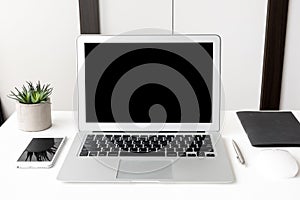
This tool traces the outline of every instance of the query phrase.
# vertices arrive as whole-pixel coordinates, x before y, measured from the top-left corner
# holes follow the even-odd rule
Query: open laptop
[[[225,147],[220,132],[220,38],[215,35],[198,35],[184,36],[178,35],[146,36],[117,36],[83,35],[77,39],[78,61],[78,131],[58,176],[59,180],[67,182],[159,182],[172,183],[176,182],[195,183],[229,183],[233,181],[234,177]]]

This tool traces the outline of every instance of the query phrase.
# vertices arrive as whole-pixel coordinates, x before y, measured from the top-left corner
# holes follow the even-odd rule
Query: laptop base
[[[217,141],[214,147],[217,153],[215,157],[211,158],[179,157],[175,158],[169,157],[118,157],[82,157],[78,156],[79,151],[82,144],[85,133],[78,133],[75,138],[68,154],[58,175],[57,179],[64,182],[118,182],[122,183],[139,182],[179,183],[230,183],[234,181],[234,177],[227,153],[222,139],[219,134],[211,135],[213,137],[213,141]]]

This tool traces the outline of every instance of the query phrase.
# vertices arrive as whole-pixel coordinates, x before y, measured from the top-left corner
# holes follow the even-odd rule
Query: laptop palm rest
[[[119,163],[118,171],[116,177],[118,179],[142,179],[146,180],[153,179],[159,180],[160,179],[171,179],[173,178],[172,173],[172,161],[158,160],[139,160],[121,159]]]

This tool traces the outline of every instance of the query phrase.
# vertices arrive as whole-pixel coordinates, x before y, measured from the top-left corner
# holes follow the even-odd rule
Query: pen
[[[240,163],[244,165],[245,163],[244,157],[243,156],[240,150],[240,149],[237,144],[234,140],[232,140],[232,144],[235,151],[237,155],[237,159],[238,159]]]

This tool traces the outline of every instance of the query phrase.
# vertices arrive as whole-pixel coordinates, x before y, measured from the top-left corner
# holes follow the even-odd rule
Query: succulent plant
[[[15,87],[16,92],[12,91],[11,92],[8,96],[10,98],[16,100],[20,103],[27,104],[36,104],[44,102],[46,102],[51,94],[53,89],[54,88],[50,87],[50,84],[44,84],[42,87],[39,80],[35,87],[32,83],[27,81],[27,88],[24,84],[22,87],[22,89],[19,89]]]

